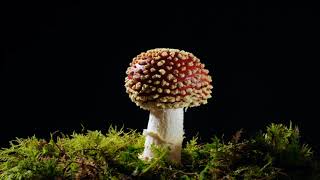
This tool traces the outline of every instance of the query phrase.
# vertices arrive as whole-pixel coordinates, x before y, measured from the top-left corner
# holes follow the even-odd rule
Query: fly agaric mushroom
[[[207,103],[207,99],[211,97],[211,89],[213,88],[211,84],[212,80],[208,70],[204,68],[205,66],[200,60],[191,53],[182,50],[163,48],[156,48],[142,53],[134,58],[126,72],[125,84],[126,90],[131,100],[143,109],[150,111],[148,126],[144,131],[146,138],[144,151],[139,157],[144,160],[150,160],[154,155],[151,149],[152,144],[160,146],[168,146],[170,150],[169,159],[174,162],[180,163],[181,159],[181,152],[184,132],[183,127],[183,108],[199,106]]]

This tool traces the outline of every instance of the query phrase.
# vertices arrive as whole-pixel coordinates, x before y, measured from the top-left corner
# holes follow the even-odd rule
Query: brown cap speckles
[[[127,70],[127,75],[125,82],[126,91],[129,95],[130,99],[143,109],[162,108],[175,108],[192,107],[207,103],[207,99],[211,97],[211,89],[213,88],[211,84],[212,80],[211,76],[208,74],[209,72],[196,56],[190,53],[176,49],[161,48],[157,48],[142,53],[135,57]]]

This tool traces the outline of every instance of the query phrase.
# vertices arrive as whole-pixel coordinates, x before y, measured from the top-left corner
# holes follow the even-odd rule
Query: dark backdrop
[[[148,112],[140,109],[129,100],[124,88],[125,71],[132,58],[141,52],[152,48],[161,47],[177,48],[192,52],[206,64],[214,81],[213,97],[207,105],[189,109],[185,115],[185,129],[187,138],[198,133],[203,140],[208,140],[215,134],[220,136],[224,133],[227,138],[238,129],[243,128],[250,134],[272,122],[289,124],[290,120],[301,128],[303,137],[310,143],[319,143],[317,123],[319,119],[318,110],[318,97],[316,87],[319,82],[318,76],[319,46],[318,35],[319,12],[310,5],[292,4],[276,7],[270,4],[247,3],[243,4],[186,4],[175,5],[162,3],[148,6],[139,6],[125,2],[96,4],[82,2],[41,4],[29,3],[3,7],[2,15],[4,44],[1,72],[1,88],[0,135],[1,145],[6,146],[8,142],[16,137],[26,137],[35,134],[40,137],[48,137],[50,132],[58,130],[65,133],[82,130],[81,123],[88,129],[106,130],[111,124],[141,130],[147,126]]]

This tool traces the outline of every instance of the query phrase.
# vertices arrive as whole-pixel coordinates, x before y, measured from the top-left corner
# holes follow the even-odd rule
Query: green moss
[[[269,125],[266,130],[249,139],[241,139],[242,131],[238,131],[229,141],[216,137],[212,138],[212,141],[205,144],[199,144],[196,136],[188,141],[182,151],[182,165],[171,164],[167,159],[168,149],[157,147],[153,147],[156,157],[149,162],[141,161],[138,157],[144,147],[144,137],[139,133],[133,130],[126,130],[110,127],[106,134],[99,131],[88,131],[84,134],[75,132],[71,136],[63,135],[56,137],[52,135],[50,140],[39,139],[34,136],[26,139],[17,139],[10,142],[10,147],[0,149],[0,179],[119,179],[301,179],[320,179],[319,167],[313,151],[309,146],[300,142],[299,130],[291,125],[275,124]]]

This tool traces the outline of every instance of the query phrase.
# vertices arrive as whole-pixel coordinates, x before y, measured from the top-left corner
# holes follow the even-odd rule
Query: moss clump
[[[153,147],[156,156],[151,162],[142,162],[137,156],[144,150],[144,136],[132,130],[125,131],[122,129],[118,130],[112,127],[105,134],[99,131],[89,131],[85,134],[74,133],[70,136],[63,135],[54,138],[52,134],[50,140],[39,139],[34,136],[26,139],[17,139],[10,142],[10,147],[0,150],[0,179],[116,179],[301,179],[320,179],[320,172],[313,151],[308,145],[299,143],[300,137],[298,127],[293,128],[290,122],[289,127],[282,124],[272,124],[267,127],[265,132],[261,132],[249,139],[242,139],[240,130],[227,142],[220,138],[214,137],[210,143],[199,144],[196,138],[191,139],[182,150],[182,164],[178,166],[170,163],[167,159],[168,148]]]

